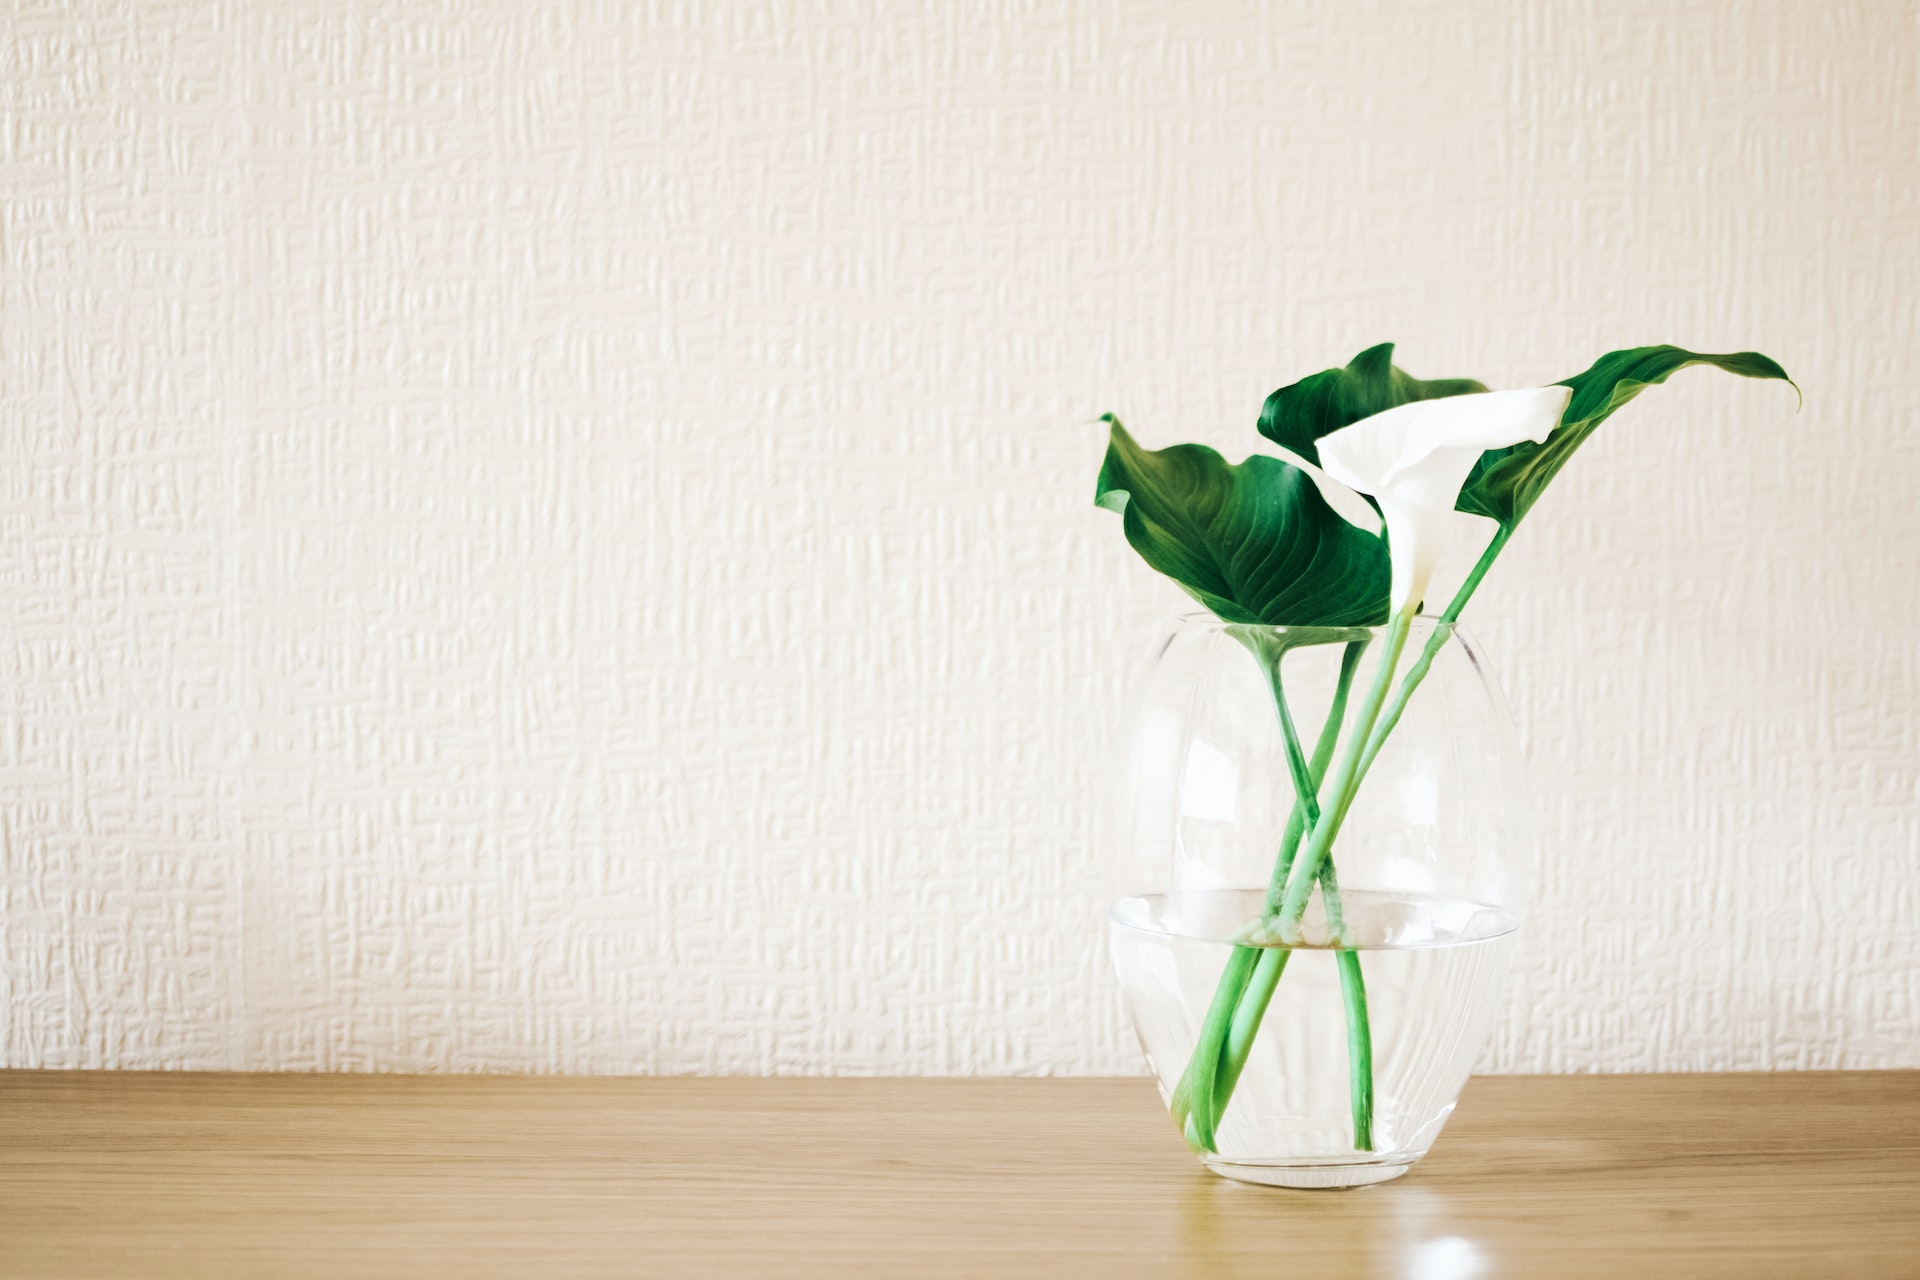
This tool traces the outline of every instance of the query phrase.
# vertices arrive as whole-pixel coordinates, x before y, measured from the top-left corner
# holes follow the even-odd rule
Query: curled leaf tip
[[[1457,510],[1490,517],[1509,530],[1518,524],[1569,457],[1600,423],[1649,387],[1666,381],[1669,376],[1690,366],[1705,365],[1744,377],[1786,381],[1800,391],[1777,362],[1759,352],[1747,351],[1722,354],[1698,353],[1668,343],[1608,352],[1585,371],[1554,384],[1571,389],[1572,397],[1558,428],[1546,442],[1529,442],[1485,453],[1462,489]]]
[[[1396,345],[1393,341],[1376,344],[1359,352],[1348,364],[1347,369],[1357,372],[1378,371],[1383,374],[1391,367],[1391,357]]]

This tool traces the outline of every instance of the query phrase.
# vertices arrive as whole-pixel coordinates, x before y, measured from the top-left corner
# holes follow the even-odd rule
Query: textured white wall
[[[1195,437],[1243,454],[1265,391],[1390,338],[1411,370],[1526,385],[1568,375],[1608,347],[1658,341],[1776,354],[1808,395],[1693,370],[1610,423],[1559,482],[1471,611],[1503,673],[1541,780],[1544,860],[1508,1022],[1487,1066],[1546,1070],[1920,1065],[1920,422],[1920,10],[1907,3],[1435,3],[839,5],[18,3],[14,5],[0,75],[0,1064],[687,1072],[1110,1072],[1136,1069],[1105,967],[1093,822],[1106,734],[1140,632],[1173,601],[1089,501],[1107,408],[1155,445]]]

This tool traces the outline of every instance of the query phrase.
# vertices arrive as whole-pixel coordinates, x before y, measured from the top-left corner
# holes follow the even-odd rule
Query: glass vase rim
[[[1392,623],[1342,625],[1242,623],[1223,618],[1208,609],[1193,609],[1174,613],[1171,623],[1175,629],[1239,628],[1249,631],[1276,635],[1314,633],[1333,639],[1344,636],[1375,636],[1385,633]],[[1451,631],[1459,638],[1467,634],[1459,620],[1450,620],[1441,615],[1421,611],[1414,615],[1413,622]]]

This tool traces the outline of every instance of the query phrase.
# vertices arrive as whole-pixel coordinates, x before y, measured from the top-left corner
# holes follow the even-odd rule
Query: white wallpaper
[[[1920,370],[1920,11],[1908,4],[1764,2],[886,4],[22,3],[0,16],[0,929],[0,1065],[604,1072],[1118,1072],[1138,1069],[1106,969],[1094,819],[1116,704],[1142,631],[1175,602],[1089,500],[1109,408],[1153,446],[1196,437],[1241,455],[1268,389],[1389,339],[1413,372],[1529,385],[1568,375],[1609,347],[1660,341],[1777,355],[1807,392],[1688,371],[1611,422],[1554,487],[1469,614],[1506,680],[1542,795],[1536,907],[1490,1070],[1920,1067]]]

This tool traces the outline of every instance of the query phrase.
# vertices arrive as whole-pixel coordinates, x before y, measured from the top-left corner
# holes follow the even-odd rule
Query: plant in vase
[[[1753,352],[1712,356],[1665,345],[1610,352],[1584,372],[1547,387],[1493,392],[1472,379],[1418,380],[1393,366],[1389,343],[1271,394],[1256,425],[1276,451],[1232,465],[1203,445],[1144,450],[1114,417],[1095,500],[1121,515],[1126,539],[1150,566],[1174,580],[1214,615],[1196,629],[1253,659],[1278,738],[1280,802],[1271,825],[1245,836],[1272,855],[1264,890],[1159,895],[1116,909],[1116,957],[1135,1023],[1181,1133],[1208,1165],[1231,1176],[1295,1186],[1354,1186],[1400,1173],[1431,1144],[1490,1025],[1489,964],[1462,962],[1478,993],[1448,1019],[1424,978],[1391,992],[1393,1010],[1413,1031],[1396,1033],[1387,1134],[1379,1133],[1375,1020],[1369,1010],[1367,974],[1397,948],[1479,943],[1511,931],[1513,919],[1468,882],[1454,898],[1431,892],[1447,878],[1429,856],[1439,841],[1417,830],[1391,859],[1340,840],[1372,796],[1362,793],[1486,573],[1568,457],[1607,417],[1646,388],[1695,363],[1754,378],[1789,379],[1777,362]],[[1226,1145],[1222,1131],[1288,967],[1302,954],[1331,958],[1345,1030],[1345,1123],[1335,1142],[1277,1084]],[[1211,764],[1211,782],[1182,762],[1174,808],[1243,830],[1259,826],[1236,800],[1259,750],[1235,762],[1188,730],[1175,756]],[[1420,613],[1459,512],[1485,519],[1485,547],[1437,616]],[[1404,794],[1430,794],[1436,777],[1471,756],[1435,712],[1434,746],[1402,766]],[[1318,655],[1326,712],[1310,746],[1299,731],[1295,686],[1302,655]],[[1276,1073],[1317,1045],[1297,1020],[1272,1057]],[[1173,715],[1196,715],[1206,675],[1190,677]],[[1208,944],[1191,963],[1170,938]],[[1227,786],[1226,800],[1193,804],[1196,784],[1203,797]],[[1393,961],[1397,975],[1436,960]],[[1211,868],[1198,881],[1218,887],[1225,875]]]

